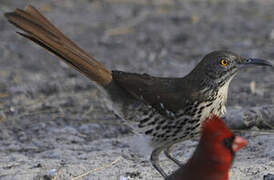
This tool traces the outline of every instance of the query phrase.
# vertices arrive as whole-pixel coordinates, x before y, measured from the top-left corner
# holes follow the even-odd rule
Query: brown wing
[[[120,87],[124,89],[133,96],[138,99],[143,101],[149,105],[150,105],[159,111],[161,114],[166,115],[170,114],[170,112],[176,112],[180,107],[184,106],[185,102],[185,98],[182,93],[187,93],[186,91],[187,89],[180,86],[179,81],[180,83],[180,78],[163,78],[155,77],[145,74],[141,74],[129,73],[118,71],[112,71],[113,79]]]

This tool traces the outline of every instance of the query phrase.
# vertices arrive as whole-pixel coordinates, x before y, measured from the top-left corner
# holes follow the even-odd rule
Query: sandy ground
[[[128,139],[131,135],[128,128],[120,125],[120,121],[110,112],[106,109],[101,99],[102,95],[98,89],[87,79],[65,65],[42,49],[15,34],[15,28],[9,24],[3,16],[3,13],[18,8],[22,8],[29,2],[38,8],[63,31],[70,37],[109,68],[135,72],[139,72],[162,76],[185,76],[206,53],[218,49],[228,49],[244,56],[260,57],[274,61],[274,2],[265,0],[246,0],[236,1],[214,0],[181,0],[173,1],[153,0],[149,1],[143,0],[78,0],[37,0],[33,1],[17,0],[0,0],[0,141],[0,180],[29,180],[70,179],[87,172],[90,174],[77,179],[108,180],[144,179],[162,179],[147,161],[130,150],[128,144]],[[274,179],[269,174],[274,174],[274,131],[254,127],[239,133],[249,141],[249,146],[238,153],[231,171],[231,180],[243,180]],[[259,67],[247,69],[239,74],[231,84],[228,102],[228,108],[234,108],[251,107],[265,105],[272,105],[274,101],[274,76],[273,69]],[[193,151],[197,141],[188,141],[178,145],[173,154],[182,161],[186,161]],[[161,163],[168,173],[177,168],[173,163],[163,157]],[[250,85],[255,83],[255,92]]]

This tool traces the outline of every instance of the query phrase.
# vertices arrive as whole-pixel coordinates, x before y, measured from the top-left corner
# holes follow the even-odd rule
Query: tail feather
[[[99,84],[103,86],[107,86],[112,80],[112,76],[111,71],[106,68],[100,63],[87,53],[76,45],[76,44],[61,32],[51,23],[37,10],[33,6],[28,5],[24,10],[17,9],[13,12],[7,13],[5,15],[10,22],[27,33],[17,33],[28,39],[32,41],[46,49],[50,52],[59,57],[66,63],[85,75]]]

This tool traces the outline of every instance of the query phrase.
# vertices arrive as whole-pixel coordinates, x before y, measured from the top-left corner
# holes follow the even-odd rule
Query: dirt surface
[[[244,56],[265,58],[274,61],[274,2],[265,0],[250,1],[246,0],[237,1],[213,0],[179,0],[175,1],[153,0],[149,1],[143,0],[78,0],[37,0],[33,1],[17,0],[0,0],[0,141],[0,179],[6,180],[71,179],[86,172],[90,173],[78,179],[110,180],[143,179],[148,180],[161,178],[147,160],[135,154],[128,146],[128,139],[131,135],[127,127],[120,125],[120,121],[113,114],[106,109],[101,99],[102,95],[98,89],[89,80],[65,65],[41,48],[15,34],[15,27],[9,24],[2,13],[23,7],[29,3],[38,8],[66,34],[109,68],[162,76],[184,76],[195,66],[203,56],[211,51],[219,49],[228,49]],[[274,132],[253,128],[239,133],[248,140],[249,146],[238,153],[231,171],[231,180],[256,180],[261,179],[268,174],[274,174]],[[228,101],[228,108],[238,108],[265,105],[272,105],[274,101],[274,69],[260,67],[247,69],[240,73],[231,84]],[[177,145],[174,153],[180,160],[185,161],[191,154],[197,142],[193,141],[188,141]],[[173,163],[163,157],[161,163],[168,173],[177,168]]]

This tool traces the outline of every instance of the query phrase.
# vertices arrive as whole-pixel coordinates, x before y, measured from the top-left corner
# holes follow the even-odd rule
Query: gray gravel
[[[49,0],[0,0],[0,111],[0,179],[7,180],[70,179],[83,173],[91,172],[81,179],[103,180],[148,179],[162,179],[151,166],[149,162],[129,149],[128,141],[132,135],[127,127],[120,125],[120,120],[107,110],[101,99],[102,95],[98,89],[89,80],[65,65],[39,47],[15,34],[15,28],[7,22],[2,13],[23,7],[29,2],[38,8],[66,34],[109,68],[144,73],[161,76],[185,76],[204,55],[211,51],[219,49],[228,49],[244,56],[260,57],[274,61],[274,2],[265,0],[243,0],[239,1],[211,0],[183,0],[171,1],[153,0],[149,1],[143,0],[67,0],[63,1]],[[249,145],[238,153],[234,164],[231,170],[231,180],[256,180],[271,177],[274,172],[274,131],[250,127],[237,133],[248,139]],[[247,69],[239,74],[231,84],[228,101],[229,109],[251,108],[267,105],[273,106],[274,98],[274,76],[273,69],[260,67]],[[181,161],[186,161],[195,147],[197,141],[188,141],[177,145],[174,153]],[[161,163],[169,173],[178,168],[163,156]]]

